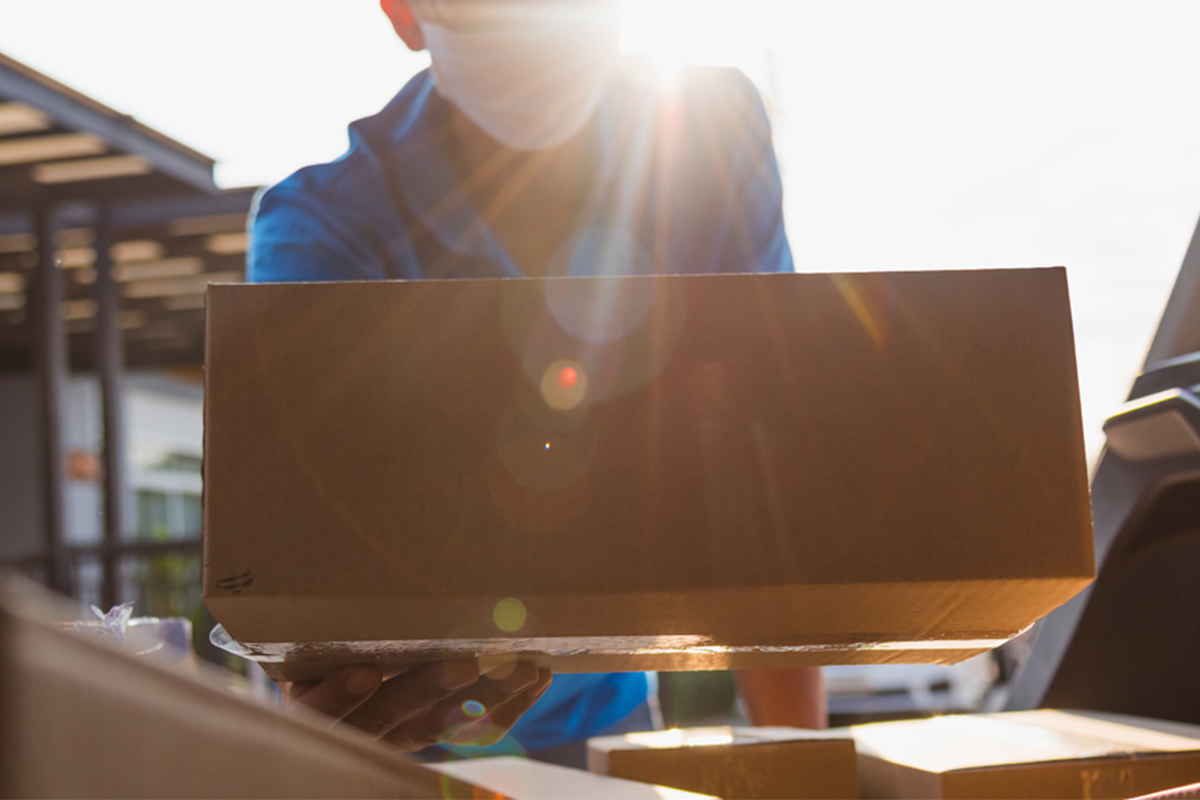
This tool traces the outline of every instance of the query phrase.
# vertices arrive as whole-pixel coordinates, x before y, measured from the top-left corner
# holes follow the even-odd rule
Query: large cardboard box
[[[667,786],[718,796],[730,800],[773,800],[777,798],[798,798],[858,800],[859,792],[854,742],[847,734],[784,728],[759,727],[755,728],[717,727],[659,731],[592,738],[588,743],[588,769],[594,773]]]
[[[433,769],[464,784],[477,787],[481,790],[517,800],[668,800],[713,800],[709,795],[703,795],[667,787],[597,775],[584,771],[512,757],[499,757],[457,761],[431,765]]]
[[[448,657],[525,658],[558,672],[786,667],[808,664],[959,661],[1004,641],[1074,595],[1094,573],[1087,480],[1066,280],[1062,268],[853,275],[797,274],[212,286],[207,301],[204,602],[228,631],[278,679],[304,679],[352,661],[408,662]]]
[[[1039,710],[1007,713],[951,716],[920,720],[868,724],[850,728],[858,750],[860,780],[863,798],[1036,798],[1079,799],[1126,798],[1200,781],[1200,727],[1112,714]]]
[[[198,673],[194,665],[169,664],[169,659],[133,656],[51,623],[72,618],[69,611],[54,607],[31,586],[0,575],[0,797],[105,798],[379,798],[488,797],[494,794],[422,766],[349,729],[331,729],[330,721],[299,709],[286,712],[260,705],[224,690]]]

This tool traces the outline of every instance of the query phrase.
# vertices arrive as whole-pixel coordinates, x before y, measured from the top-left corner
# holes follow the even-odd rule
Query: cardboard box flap
[[[463,781],[517,800],[561,800],[566,797],[575,800],[701,800],[710,796],[676,789],[603,776],[579,770],[512,757],[500,757],[458,761],[432,765],[433,769]]]
[[[808,730],[786,727],[741,727],[717,726],[632,733],[619,736],[603,736],[589,740],[589,748],[605,751],[621,750],[662,749],[732,745],[742,746],[790,741],[818,741],[851,739],[849,732]]]
[[[818,731],[779,727],[709,727],[638,733],[593,738],[588,741],[588,769],[596,773],[690,790],[727,798],[754,800],[761,798],[859,798],[859,789],[854,742],[845,731]]]
[[[475,788],[441,776],[350,728],[332,729],[327,718],[299,708],[283,711],[237,696],[203,673],[165,666],[151,658],[131,656],[88,637],[52,625],[70,620],[72,609],[26,581],[0,573],[0,797],[441,797],[447,791],[470,797]]]
[[[1136,754],[1200,751],[1200,739],[1144,727],[1134,718],[1045,710],[996,714],[956,715],[919,720],[861,725],[851,729],[859,754],[932,773],[939,773],[996,768],[1000,766],[1099,758]]]

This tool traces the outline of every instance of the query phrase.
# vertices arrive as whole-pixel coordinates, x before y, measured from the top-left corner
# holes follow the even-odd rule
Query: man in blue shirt
[[[669,86],[643,62],[619,60],[617,13],[613,0],[381,0],[398,36],[414,50],[430,49],[433,67],[416,75],[379,114],[350,125],[350,150],[335,162],[303,169],[261,195],[254,217],[247,272],[252,281],[313,281],[775,271],[793,270],[782,218],[781,187],[765,110],[752,84],[736,70],[688,68]],[[291,687],[292,697],[412,751],[456,733],[459,740],[491,742],[512,728],[502,745],[515,743],[533,755],[576,742],[576,761],[588,736],[649,725],[645,674],[551,676],[525,664],[503,676],[480,676],[474,664],[457,662],[426,667],[386,680],[372,667],[351,668],[315,685]],[[485,720],[463,731],[449,730],[448,711],[473,698],[489,709]],[[794,695],[814,698],[818,677],[808,670]],[[808,698],[814,714],[790,721],[819,725],[822,711]]]

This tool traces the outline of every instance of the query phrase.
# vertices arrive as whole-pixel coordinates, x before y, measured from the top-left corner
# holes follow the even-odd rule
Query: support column
[[[124,530],[122,511],[125,485],[125,432],[122,389],[123,377],[123,345],[119,321],[120,305],[119,288],[113,276],[111,218],[107,208],[99,207],[96,214],[94,247],[96,252],[94,293],[97,306],[94,359],[99,376],[101,395],[103,430],[104,533],[102,553],[102,580],[99,605],[106,610],[119,603],[119,563],[117,553]]]
[[[36,212],[38,271],[34,302],[37,372],[41,398],[41,427],[43,450],[45,533],[49,585],[63,594],[71,594],[71,567],[66,543],[64,421],[65,387],[68,369],[67,340],[61,312],[64,291],[62,272],[56,262],[56,209],[44,207]]]

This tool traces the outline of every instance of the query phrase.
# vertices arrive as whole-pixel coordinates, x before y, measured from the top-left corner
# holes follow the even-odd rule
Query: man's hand
[[[442,742],[484,745],[496,743],[543,694],[551,682],[551,672],[523,662],[482,675],[472,661],[448,661],[417,667],[386,679],[376,665],[349,666],[320,681],[282,684],[285,699],[304,705],[409,752]]]

